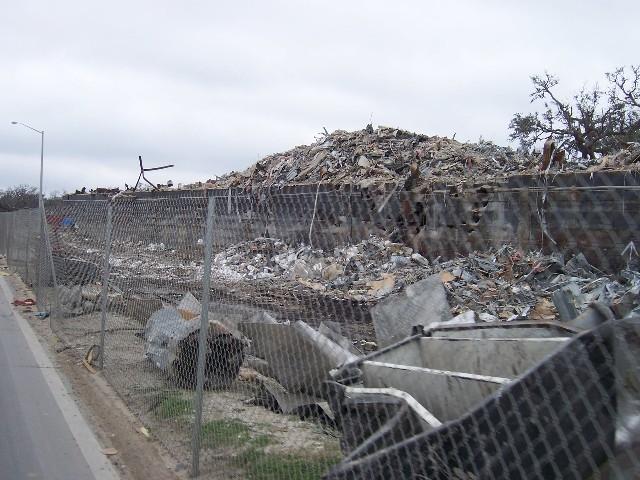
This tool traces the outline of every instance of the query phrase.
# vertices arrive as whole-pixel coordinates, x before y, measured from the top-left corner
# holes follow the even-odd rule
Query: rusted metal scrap
[[[144,172],[155,171],[174,167],[174,164],[157,167],[147,168],[143,167],[142,156],[139,156],[139,163],[140,171],[139,176],[135,185],[132,190],[134,191],[138,188],[141,183],[141,179],[145,181],[151,186],[152,190],[159,190],[159,185],[157,186],[147,179]]]

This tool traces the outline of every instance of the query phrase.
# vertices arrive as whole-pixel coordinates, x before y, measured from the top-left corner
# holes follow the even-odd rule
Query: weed
[[[340,458],[326,455],[322,456],[298,455],[272,452],[266,453],[261,449],[251,446],[236,458],[234,463],[244,469],[247,480],[274,480],[284,478],[292,480],[319,480],[329,467],[337,463]]]
[[[250,440],[250,429],[245,423],[237,419],[229,420],[213,420],[203,424],[201,434],[201,443],[204,448],[215,448],[225,446],[236,446],[244,444]]]
[[[340,458],[336,452],[326,453],[322,455],[309,455],[304,452],[295,453],[265,452],[265,448],[273,443],[274,439],[271,435],[264,433],[254,436],[249,426],[239,419],[212,420],[206,423],[202,427],[201,445],[205,448],[239,447],[240,453],[233,458],[232,462],[234,466],[242,469],[248,480],[273,480],[284,478],[291,480],[313,480],[321,478],[328,468],[338,462]]]
[[[192,401],[183,397],[179,394],[169,394],[160,400],[155,410],[155,414],[159,417],[165,419],[178,417],[192,413],[193,407]]]
[[[273,441],[272,437],[268,435],[264,434],[253,438],[251,440],[251,446],[258,448],[265,447],[271,444]]]

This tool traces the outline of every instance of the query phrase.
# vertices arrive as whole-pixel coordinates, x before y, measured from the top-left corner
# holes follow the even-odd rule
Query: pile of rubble
[[[596,301],[629,309],[638,304],[640,281],[637,265],[632,262],[615,276],[601,272],[589,264],[584,256],[580,254],[566,261],[559,255],[544,255],[538,251],[524,252],[508,245],[444,261],[439,258],[429,260],[406,245],[373,236],[356,244],[336,246],[331,252],[313,248],[307,245],[290,245],[278,239],[261,238],[232,245],[215,254],[212,264],[212,279],[218,284],[233,286],[239,284],[258,291],[276,286],[298,289],[325,298],[374,304],[388,296],[402,291],[408,286],[435,274],[439,275],[444,285],[454,316],[472,309],[482,314],[485,320],[510,320],[528,318],[548,320],[570,315],[574,311],[565,305],[558,310],[556,304],[563,303],[560,297],[568,298],[578,312],[591,302]],[[112,280],[134,280],[200,282],[203,274],[202,262],[184,256],[162,244],[145,244],[141,242],[129,242],[113,252],[110,260]],[[102,256],[99,249],[84,249],[80,238],[67,237],[66,241],[70,255],[93,260],[75,268],[85,271],[90,262],[96,271]],[[83,298],[77,293],[61,296],[69,299],[69,311],[83,307]]]
[[[495,179],[515,174],[547,174],[561,171],[640,170],[640,145],[636,142],[629,143],[626,149],[597,159],[567,158],[564,150],[558,150],[559,160],[553,161],[543,153],[534,151],[528,154],[481,139],[476,143],[466,143],[445,137],[424,135],[396,128],[380,126],[375,129],[369,124],[366,129],[355,131],[337,130],[331,133],[325,131],[313,144],[297,146],[286,152],[271,154],[241,172],[234,171],[206,181],[178,185],[179,190],[240,188],[249,191],[255,188],[280,188],[286,185],[325,184],[347,184],[365,188],[390,184],[401,190],[428,191],[435,184],[457,185],[463,183],[489,182]],[[98,188],[90,192],[111,195],[119,193],[119,189]],[[153,191],[171,190],[174,184],[170,181],[168,185],[152,186]],[[84,187],[75,194],[87,193]],[[149,191],[148,187],[142,186],[139,191]]]
[[[630,142],[626,149],[620,151],[614,154],[607,155],[600,158],[597,165],[594,165],[588,168],[588,171],[613,170],[619,169],[634,170],[640,170],[640,143],[636,142]]]
[[[462,143],[446,137],[422,135],[394,128],[380,127],[374,130],[370,124],[366,129],[353,132],[338,130],[330,134],[326,132],[315,143],[296,147],[286,152],[269,155],[243,172],[233,172],[207,182],[207,188],[252,187],[281,187],[287,184],[328,183],[337,184],[346,182],[364,187],[387,183],[397,184],[406,189],[413,189],[443,181],[458,183],[462,177],[468,180],[517,172],[522,173],[535,170],[539,162],[535,157],[522,155],[509,148],[499,147],[491,142],[482,140],[478,143]]]
[[[296,282],[301,288],[310,289],[332,298],[371,302],[377,301],[431,275],[438,274],[444,284],[454,315],[470,309],[481,313],[484,320],[512,320],[530,318],[545,320],[557,320],[559,312],[554,303],[561,302],[560,296],[567,299],[579,313],[591,302],[597,301],[627,309],[637,306],[640,292],[640,273],[630,268],[624,270],[615,278],[591,266],[583,255],[578,254],[566,262],[560,255],[544,255],[536,251],[525,253],[511,246],[505,246],[500,249],[474,253],[448,261],[429,260],[405,245],[373,236],[355,245],[336,247],[332,253],[306,246],[292,247],[277,239],[261,238],[229,247],[215,256],[212,266],[212,276],[218,280],[236,282],[264,279]]]
[[[306,246],[294,247],[276,239],[262,238],[234,245],[218,253],[214,258],[212,266],[212,277],[233,281],[244,280],[271,279],[296,281],[305,287],[338,298],[348,298],[358,300],[370,300],[382,297],[420,279],[430,271],[428,260],[404,245],[387,241],[375,236],[356,244],[337,247],[331,252],[326,252]]]
[[[175,250],[166,248],[163,243],[157,244],[152,243],[145,245],[141,242],[130,243],[120,251],[112,254],[110,259],[111,275],[115,278],[130,278],[134,277],[180,281],[197,280],[196,276],[201,269],[195,261],[183,258]]]
[[[595,160],[569,158],[559,163],[552,162],[546,167],[541,155],[534,152],[528,156],[507,147],[500,147],[491,142],[480,139],[479,143],[464,143],[445,137],[422,135],[399,129],[380,126],[376,130],[369,126],[363,130],[352,132],[340,130],[323,134],[314,144],[298,146],[286,152],[269,155],[242,172],[231,172],[216,179],[185,187],[230,188],[279,188],[291,184],[315,184],[319,182],[338,185],[344,183],[352,184],[364,188],[376,185],[393,184],[405,190],[427,190],[435,183],[458,184],[464,182],[488,181],[497,177],[515,174],[535,174],[544,169],[547,173],[562,170],[582,170],[595,171],[609,169],[632,169],[640,167],[640,145],[633,143],[618,153]]]

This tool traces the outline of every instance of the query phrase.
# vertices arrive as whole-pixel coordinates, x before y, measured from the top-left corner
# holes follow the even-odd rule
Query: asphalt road
[[[60,378],[39,344],[25,320],[16,316],[6,298],[7,285],[0,277],[0,379],[0,480],[40,479],[99,479],[116,478],[111,466],[103,459],[97,441],[66,391]],[[94,451],[94,455],[87,455],[87,445]]]

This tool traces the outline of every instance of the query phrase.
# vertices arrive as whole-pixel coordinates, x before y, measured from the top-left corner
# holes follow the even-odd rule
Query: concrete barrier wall
[[[447,257],[511,243],[527,249],[559,250],[569,255],[582,251],[591,263],[604,270],[616,270],[626,264],[621,252],[630,241],[640,242],[640,172],[598,172],[594,173],[568,173],[551,176],[516,176],[494,182],[453,187],[438,184],[429,192],[394,191],[394,185],[384,185],[369,189],[359,189],[353,186],[303,185],[247,192],[238,190],[139,192],[132,198],[118,201],[128,203],[127,207],[119,207],[131,220],[131,228],[127,233],[131,241],[158,240],[158,230],[167,247],[194,246],[204,234],[204,212],[187,209],[167,216],[159,199],[166,198],[201,197],[208,194],[216,198],[215,224],[220,234],[215,235],[216,248],[263,236],[277,237],[291,243],[312,243],[314,247],[330,249],[337,245],[359,241],[373,234],[406,243],[427,257]],[[156,202],[158,207],[152,211],[145,207],[145,216],[135,215],[136,203]],[[89,201],[104,200],[100,195],[71,195],[68,199]],[[77,226],[95,232],[99,225],[92,225],[90,218],[86,224]]]

